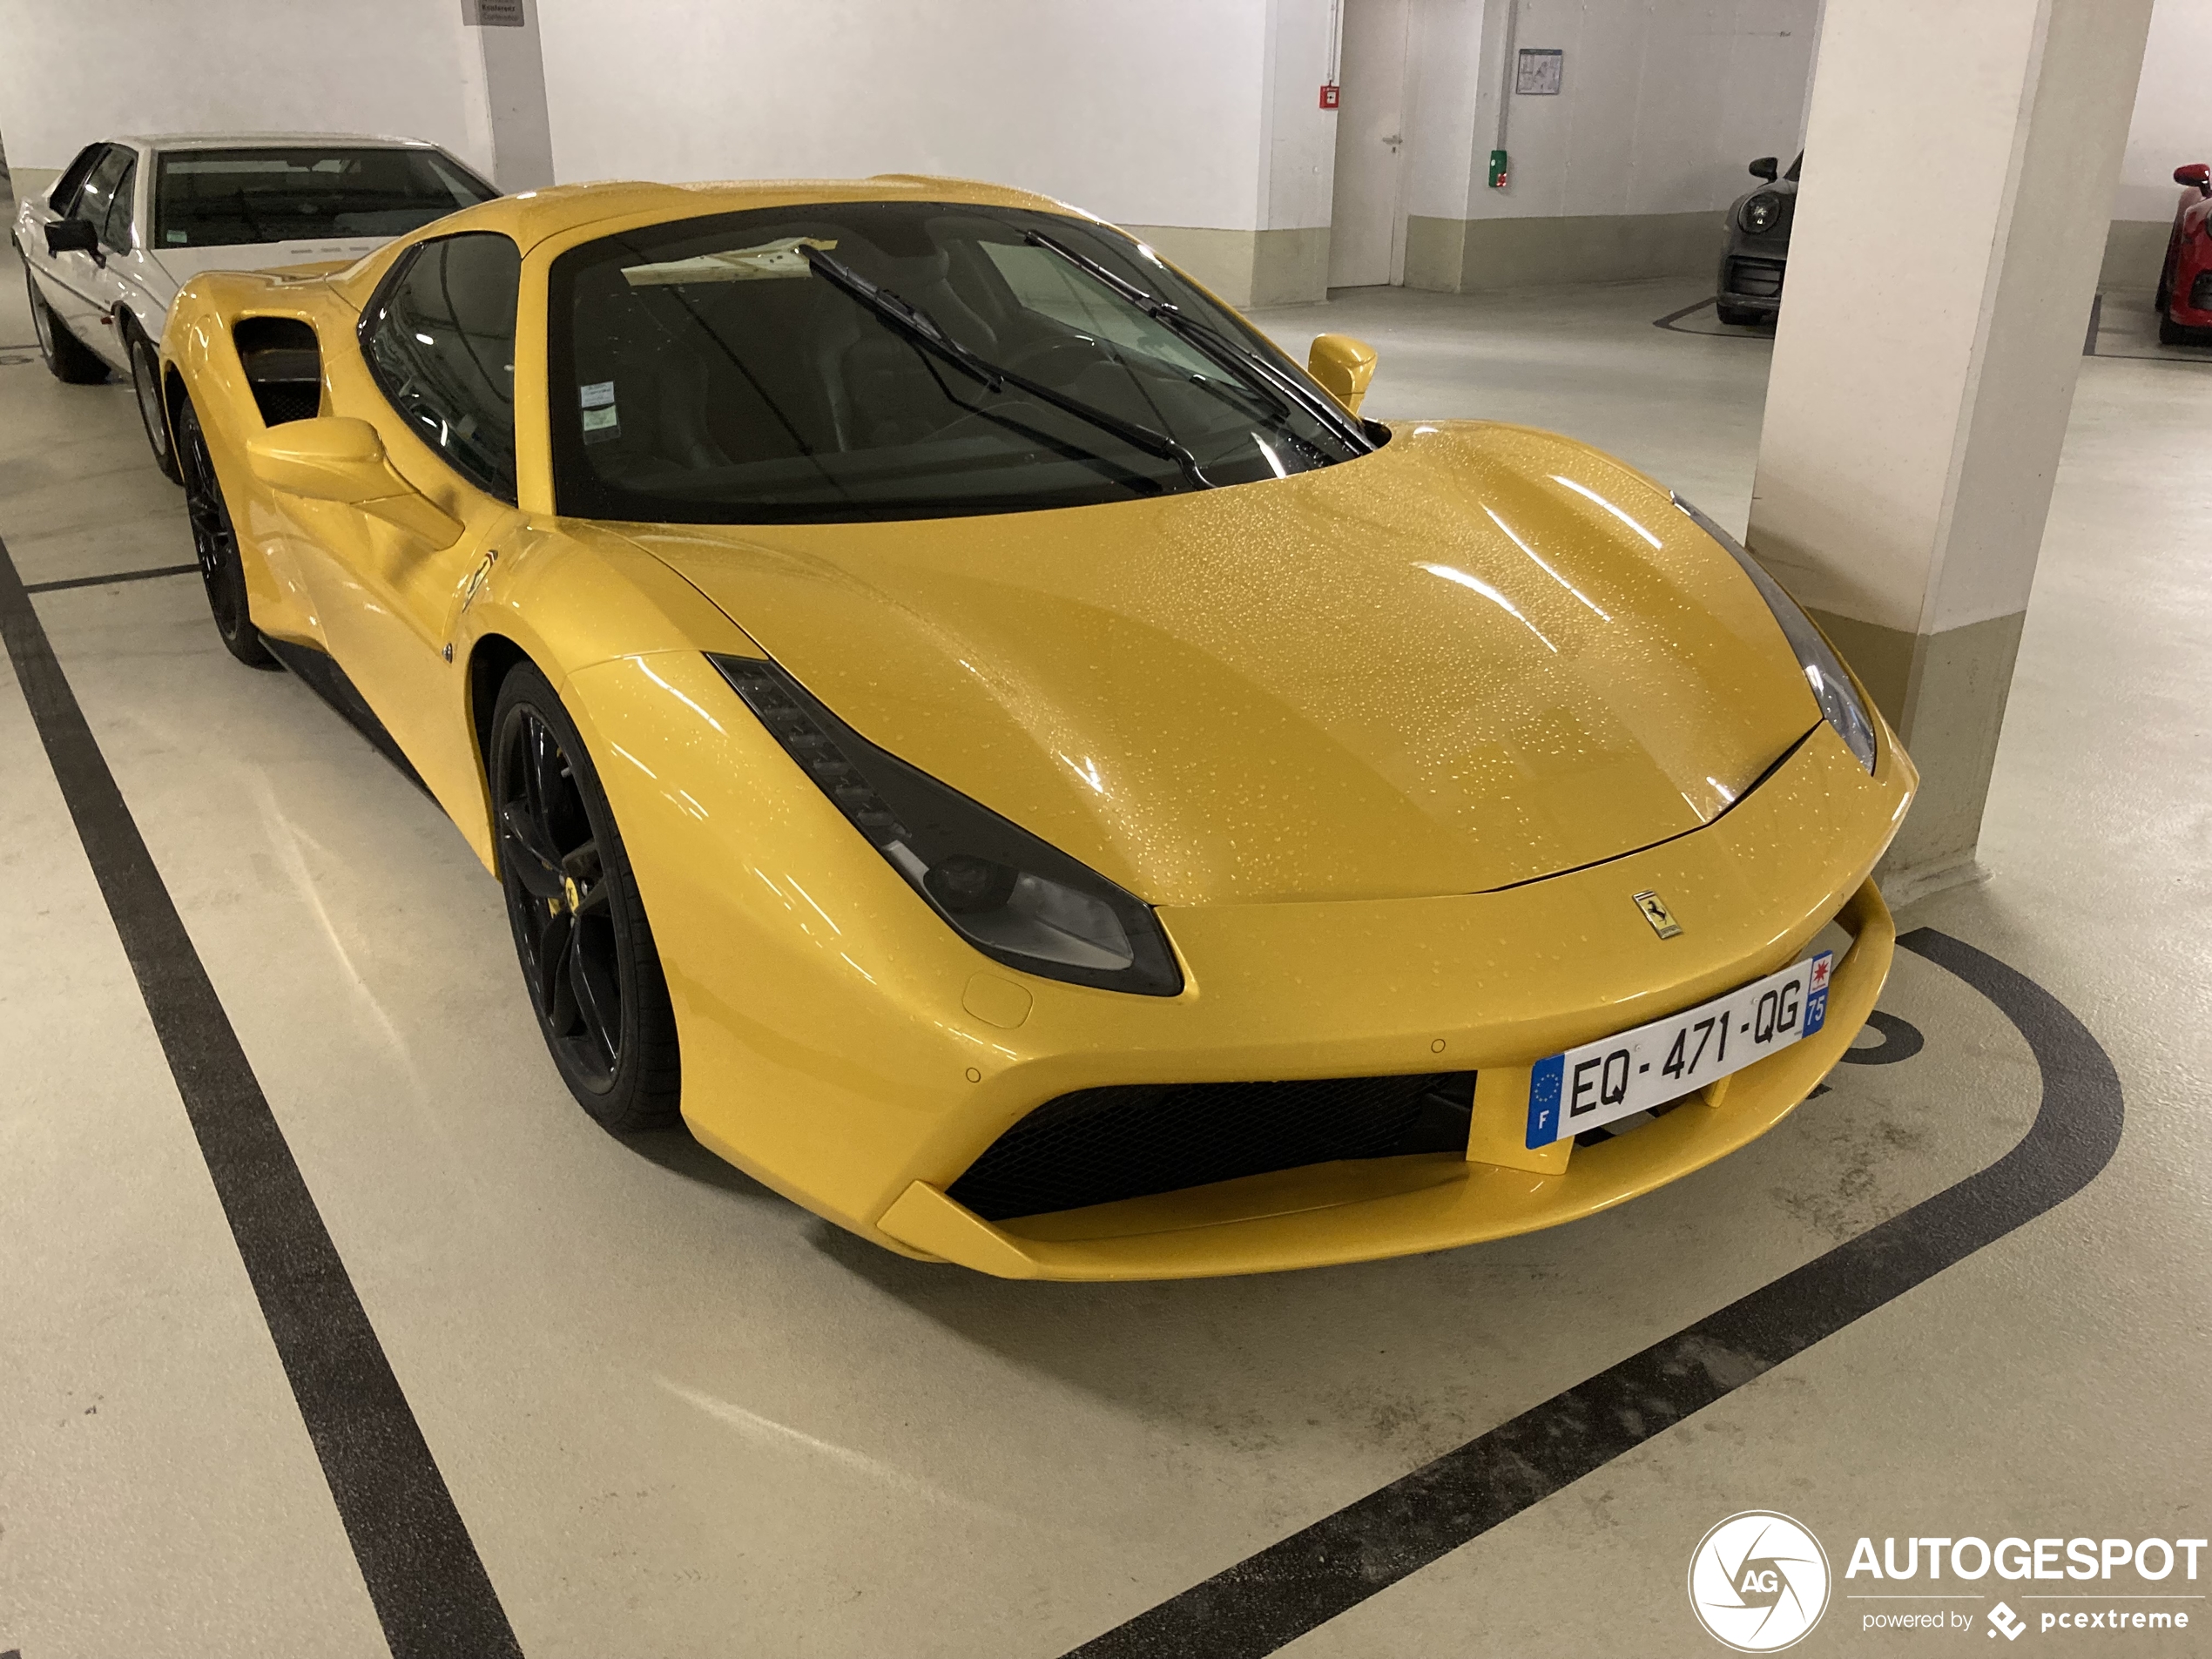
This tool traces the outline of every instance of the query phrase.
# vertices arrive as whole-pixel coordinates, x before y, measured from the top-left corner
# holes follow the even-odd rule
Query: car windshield
[[[307,239],[389,239],[498,194],[496,191],[441,153],[423,148],[290,146],[172,152],[160,156],[155,196],[154,249],[253,245]]]
[[[1271,343],[1125,237],[1089,222],[1048,213],[957,204],[863,203],[761,210],[658,226],[588,243],[556,259],[550,276],[549,360],[556,503],[566,514],[643,522],[848,522],[1027,510],[1117,500],[1283,476],[1366,454],[1373,441]]]

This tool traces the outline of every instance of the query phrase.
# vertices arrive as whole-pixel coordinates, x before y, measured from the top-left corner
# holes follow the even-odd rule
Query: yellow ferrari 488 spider
[[[851,183],[563,187],[463,210],[337,272],[202,275],[178,297],[162,347],[165,401],[216,626],[242,661],[292,665],[419,777],[503,884],[526,988],[566,1085],[610,1130],[673,1123],[799,1204],[889,1249],[1007,1276],[1112,1279],[1251,1271],[1440,1249],[1585,1216],[1709,1163],[1771,1127],[1814,1087],[1866,1019],[1889,966],[1895,931],[1869,877],[1916,787],[1912,765],[1823,637],[1736,542],[1637,470],[1559,435],[1487,422],[1374,423],[1358,413],[1374,354],[1325,335],[1305,368],[1133,239],[1045,198],[904,175]]]

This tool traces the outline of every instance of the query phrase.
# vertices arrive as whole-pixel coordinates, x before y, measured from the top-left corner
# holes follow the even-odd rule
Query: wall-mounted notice
[[[523,0],[462,0],[464,23],[467,26],[487,27],[525,27],[527,23]]]
[[[1563,51],[1556,49],[1524,49],[1519,50],[1515,85],[1515,94],[1529,96],[1559,95],[1562,86]]]

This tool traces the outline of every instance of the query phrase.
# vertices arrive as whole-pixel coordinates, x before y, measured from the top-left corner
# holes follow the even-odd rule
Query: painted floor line
[[[1976,988],[2017,1027],[2033,1051],[2043,1083],[2038,1116],[2020,1142],[1993,1164],[1671,1336],[1073,1649],[1064,1659],[1261,1659],[1540,1502],[2046,1212],[2082,1188],[2106,1166],[2119,1142],[2125,1111],[2118,1076],[2101,1045],[2063,1004],[2017,970],[1951,936],[1923,927],[1898,941]]]
[[[493,1586],[273,1114],[61,667],[3,542],[0,543],[0,636],[134,975],[394,1659],[520,1659],[521,1650]]]
[[[24,593],[33,595],[199,573],[196,563],[48,581],[24,585]]]

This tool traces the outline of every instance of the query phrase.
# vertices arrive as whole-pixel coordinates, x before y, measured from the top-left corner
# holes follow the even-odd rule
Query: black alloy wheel
[[[494,710],[489,760],[499,840],[498,864],[525,984],[556,1066],[578,1103],[604,1127],[621,1134],[665,1128],[678,1121],[680,1067],[673,1010],[638,891],[610,808],[576,728],[544,676],[527,662],[509,671]]]
[[[125,323],[135,395],[145,434],[158,469],[172,482],[183,482],[163,406],[158,354],[136,325]]]
[[[235,528],[225,502],[199,418],[189,399],[183,399],[177,412],[176,441],[194,548],[216,629],[227,651],[239,662],[256,668],[273,669],[280,665],[267,650],[251,618],[247,586]]]
[[[107,379],[107,367],[56,317],[42,294],[26,261],[25,269],[27,300],[42,358],[55,379],[74,384],[98,383]]]

